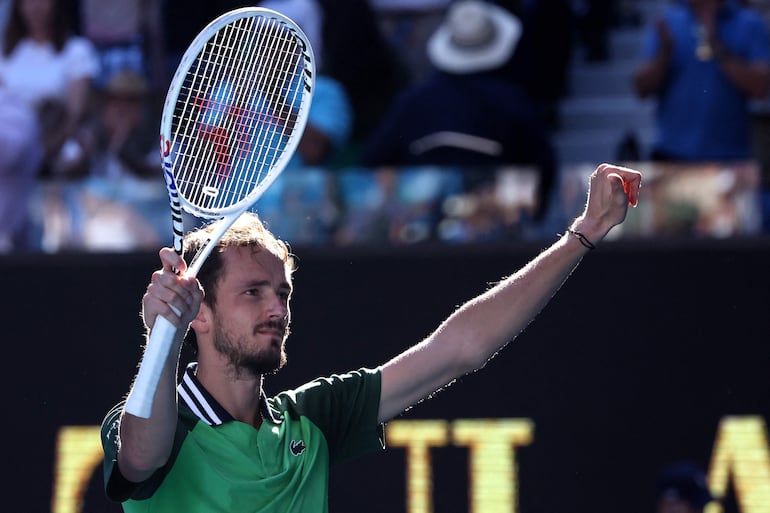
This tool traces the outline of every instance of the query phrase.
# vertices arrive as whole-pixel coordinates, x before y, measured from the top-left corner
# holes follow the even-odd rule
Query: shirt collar
[[[187,367],[177,389],[179,397],[184,403],[200,420],[209,425],[216,426],[235,420],[216,400],[196,378],[197,362],[190,362]],[[261,390],[260,407],[263,418],[275,421],[268,405],[265,393]]]

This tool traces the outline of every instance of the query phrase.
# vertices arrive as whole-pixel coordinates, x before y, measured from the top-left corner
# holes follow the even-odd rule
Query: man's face
[[[256,251],[252,248],[239,247],[226,249],[223,254],[224,272],[217,283],[216,303],[212,309],[213,344],[215,349],[228,360],[236,375],[246,372],[254,376],[270,373],[280,369],[286,362],[285,341],[289,333],[291,281],[291,276],[283,261],[267,250]]]

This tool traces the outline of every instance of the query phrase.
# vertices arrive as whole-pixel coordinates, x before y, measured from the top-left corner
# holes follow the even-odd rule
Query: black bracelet
[[[596,246],[584,236],[581,232],[567,228],[566,232],[576,237],[583,246],[591,250],[596,249]]]

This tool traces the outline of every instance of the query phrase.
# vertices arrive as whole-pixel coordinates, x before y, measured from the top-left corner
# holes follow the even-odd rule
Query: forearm
[[[172,449],[178,414],[176,389],[177,371],[180,344],[176,342],[165,363],[153,403],[151,416],[146,419],[132,415],[124,411],[121,419],[120,432],[120,449],[118,455],[118,463],[122,473],[127,479],[137,482],[144,480],[167,461]]]
[[[82,120],[85,115],[91,91],[90,79],[82,78],[76,80],[69,84],[67,94],[68,128],[72,131]]]
[[[478,297],[464,305],[446,320],[440,331],[448,340],[441,342],[457,346],[454,350],[460,357],[463,372],[469,372],[479,368],[503,347],[517,336],[540,312],[557,292],[590,249],[589,244],[599,243],[607,231],[581,219],[572,224],[572,229],[584,235],[587,242],[582,243],[576,235],[566,234],[516,273],[505,279]]]
[[[391,360],[382,366],[382,384],[379,420],[386,421],[461,376],[481,367],[496,353],[517,336],[545,306],[580,262],[583,256],[604,238],[611,228],[623,222],[629,205],[635,206],[638,201],[642,175],[637,171],[601,163],[590,177],[588,200],[583,214],[571,224],[570,231],[520,270],[457,309],[426,339]]]
[[[516,337],[547,304],[590,249],[583,245],[575,235],[567,234],[517,272],[459,308],[442,323],[428,338],[392,360],[383,367],[383,391],[380,409],[380,421],[385,421],[399,414],[405,408],[417,402],[461,376],[480,368],[499,351]],[[590,228],[587,223],[575,222],[572,227],[598,242],[606,232]]]
[[[460,364],[466,372],[477,368],[525,328],[558,290],[586,253],[603,239],[612,227],[621,223],[625,219],[628,203],[635,206],[641,181],[640,174],[602,163],[592,175],[585,212],[571,224],[569,232],[520,270],[477,298],[469,302],[448,318],[434,336],[439,342],[436,352],[450,362],[453,354],[460,355]],[[619,173],[624,173],[629,181],[625,183]]]
[[[753,64],[732,54],[718,40],[712,40],[711,45],[713,56],[721,70],[738,89],[751,98],[762,99],[766,97],[770,88],[770,67],[765,64]]]
[[[669,60],[667,56],[663,55],[658,56],[643,63],[634,74],[633,81],[634,90],[639,98],[646,98],[658,92],[666,77],[669,64]]]

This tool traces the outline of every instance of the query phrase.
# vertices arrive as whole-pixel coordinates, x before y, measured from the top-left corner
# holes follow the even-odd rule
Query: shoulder
[[[320,377],[308,382],[297,388],[281,392],[268,400],[268,404],[274,412],[279,413],[290,411],[303,414],[309,409],[315,409],[330,401],[340,404],[355,401],[357,397],[366,396],[373,394],[379,397],[380,383],[380,369],[361,368],[357,370],[325,377]]]
[[[88,39],[78,36],[73,36],[68,39],[62,51],[63,58],[67,62],[69,71],[72,76],[95,76],[98,72],[100,66],[96,49],[94,45]]]
[[[764,18],[760,12],[755,9],[747,8],[739,8],[735,8],[735,18],[740,26],[748,29],[752,29],[764,33],[770,32],[770,27],[768,27],[768,21]]]
[[[332,374],[328,376],[316,378],[294,389],[281,392],[271,399],[274,400],[280,400],[286,398],[293,398],[299,395],[310,394],[326,393],[337,388],[359,387],[374,381],[379,381],[380,377],[380,369],[361,368],[359,369],[340,374]]]
[[[298,421],[311,424],[323,434],[328,445],[331,462],[342,461],[357,455],[383,448],[383,437],[382,425],[378,423],[378,417],[381,393],[381,372],[379,368],[373,369],[362,368],[355,371],[315,379],[294,390],[281,393],[268,401],[272,416],[277,421]]]
[[[671,2],[663,9],[662,14],[663,16],[668,18],[681,20],[684,19],[692,19],[693,15],[691,10],[689,6],[684,3],[675,2]]]
[[[661,12],[660,17],[675,31],[685,28],[693,24],[695,20],[692,12],[688,6],[675,2],[670,4]],[[654,24],[650,26],[654,29]]]
[[[63,48],[63,52],[71,55],[75,55],[83,57],[94,57],[96,54],[96,49],[93,43],[86,38],[79,36],[70,36],[67,40]]]

